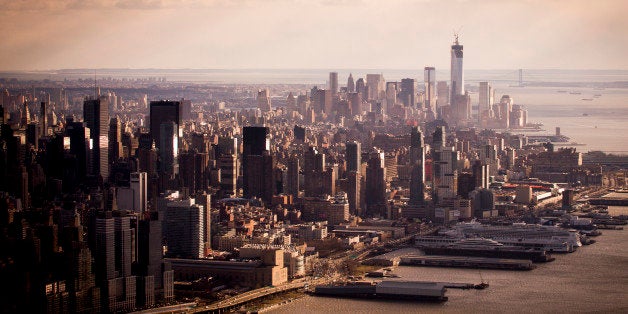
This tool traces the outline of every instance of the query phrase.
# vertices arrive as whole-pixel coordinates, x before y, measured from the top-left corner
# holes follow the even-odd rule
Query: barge
[[[369,298],[398,299],[416,301],[443,302],[449,300],[445,295],[446,289],[444,283],[428,282],[404,281],[382,281],[378,283],[363,282],[353,283],[346,283],[342,285],[329,285],[317,286],[312,293],[316,295],[353,298]]]

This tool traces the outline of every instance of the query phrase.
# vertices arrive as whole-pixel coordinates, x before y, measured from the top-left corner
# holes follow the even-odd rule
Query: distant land
[[[66,79],[110,78],[125,78],[129,79],[150,78],[158,78],[176,82],[191,82],[248,84],[249,83],[272,84],[319,84],[324,83],[329,71],[337,71],[340,77],[346,77],[350,73],[359,76],[369,73],[381,73],[387,81],[393,81],[405,78],[418,78],[422,82],[423,74],[423,67],[410,67],[406,69],[158,69],[154,68],[140,69],[116,68],[94,69],[69,69],[26,71],[0,71],[0,82],[5,82],[13,80],[28,81],[40,81],[44,80],[57,81],[62,81]],[[628,88],[628,70],[573,70],[551,69],[522,69],[522,82],[524,86],[553,87]],[[465,70],[465,81],[469,83],[483,81],[488,81],[495,84],[514,85],[519,85],[519,69],[505,69],[501,70]],[[449,81],[450,77],[449,68],[442,69],[436,68],[436,80]]]

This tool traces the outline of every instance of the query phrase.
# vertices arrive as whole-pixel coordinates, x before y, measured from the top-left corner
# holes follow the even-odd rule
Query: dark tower
[[[358,141],[346,142],[346,153],[347,171],[360,171],[361,159],[361,145]]]
[[[101,97],[98,99],[93,99],[85,100],[83,107],[83,113],[85,124],[90,130],[90,135],[92,155],[91,161],[92,165],[90,174],[97,176],[100,175],[105,181],[108,177],[109,173],[109,161],[108,157],[109,151],[109,122],[108,97]]]
[[[181,137],[180,130],[182,126],[181,111],[181,106],[179,101],[168,101],[163,100],[159,101],[154,101],[150,102],[150,133],[152,138],[158,149],[160,148],[161,130],[161,124],[168,122],[173,122],[178,126],[177,136]]]
[[[274,178],[275,161],[270,151],[269,129],[266,127],[253,127],[245,127],[243,131],[243,153],[242,157],[243,173],[243,183],[244,197],[248,198],[257,197],[262,199],[266,202],[271,202],[276,186]]]
[[[425,169],[425,147],[422,133],[417,127],[413,127],[411,133],[410,159],[411,169],[410,198],[410,204],[417,205],[424,203],[424,191]]]

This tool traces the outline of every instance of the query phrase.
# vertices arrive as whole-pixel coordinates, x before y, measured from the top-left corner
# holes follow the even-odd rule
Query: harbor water
[[[401,266],[394,269],[394,273],[407,280],[477,283],[483,280],[491,285],[486,290],[469,290],[449,289],[446,294],[450,300],[441,304],[411,302],[398,300],[370,300],[307,296],[275,309],[269,313],[466,313],[592,313],[628,313],[628,228],[621,230],[602,230],[602,235],[596,238],[597,243],[581,247],[576,252],[569,254],[555,254],[555,262],[537,264],[538,268],[527,272],[500,270],[485,270],[454,268],[420,267]],[[628,207],[609,207],[609,213],[613,215],[624,214],[628,215]]]

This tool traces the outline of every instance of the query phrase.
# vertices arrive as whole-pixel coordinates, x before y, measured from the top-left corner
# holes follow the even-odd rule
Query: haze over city
[[[628,68],[627,3],[619,1],[557,1],[263,0],[0,1],[0,27],[4,31],[0,57],[0,313],[496,313],[628,313],[628,249]]]
[[[5,71],[77,68],[217,68],[224,69],[277,68],[336,69],[359,68],[377,69],[396,68],[422,68],[426,63],[445,69],[449,61],[447,53],[454,31],[459,32],[468,51],[465,67],[469,69],[515,69],[520,68],[543,69],[628,69],[625,52],[628,48],[628,37],[624,33],[628,26],[624,15],[628,10],[628,3],[624,1],[420,1],[401,0],[311,1],[289,0],[253,1],[225,0],[207,1],[153,0],[117,1],[92,0],[88,1],[19,1],[1,0],[0,27],[5,35],[0,50],[0,69]]]

